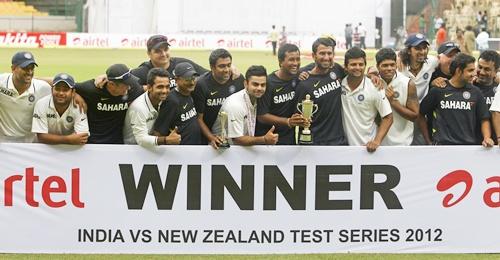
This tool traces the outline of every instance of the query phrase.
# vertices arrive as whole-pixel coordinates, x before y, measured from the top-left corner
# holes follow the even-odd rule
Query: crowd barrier
[[[51,146],[40,144],[5,144],[0,145],[0,253],[106,253],[221,254],[325,253],[499,253],[500,177],[498,164],[500,153],[498,147],[488,149],[478,146],[463,146],[381,147],[372,155],[363,147],[340,147],[276,146],[234,147],[217,151],[208,146],[165,146],[150,150],[130,145]]]

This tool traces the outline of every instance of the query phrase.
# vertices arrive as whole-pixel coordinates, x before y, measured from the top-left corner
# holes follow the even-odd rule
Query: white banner
[[[272,50],[271,43],[266,35],[236,34],[167,34],[168,38],[172,48],[179,49],[214,49],[218,48],[247,50]],[[152,35],[142,34],[106,34],[84,33],[67,33],[67,46],[74,48],[135,48],[146,49],[146,45],[147,39]],[[313,43],[320,35],[296,36],[291,35],[287,37],[288,42],[296,45],[301,49],[310,50]],[[345,49],[345,42],[344,38],[337,38],[337,44],[338,48]]]
[[[122,145],[50,146],[38,144],[1,144],[0,149],[0,253],[161,253],[184,254],[233,254],[370,252],[385,253],[499,253],[500,179],[498,168],[500,149],[465,146],[443,147],[382,147],[374,154],[367,153],[364,147],[270,147],[262,146],[247,148],[234,146],[224,151],[217,151],[207,146],[174,146],[148,150],[135,146]]]

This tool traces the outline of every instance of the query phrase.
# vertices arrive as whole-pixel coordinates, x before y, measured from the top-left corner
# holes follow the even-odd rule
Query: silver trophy
[[[221,148],[229,148],[230,146],[230,145],[227,138],[227,133],[228,117],[227,113],[223,111],[220,111],[218,114],[218,118],[221,129],[220,136],[222,140],[222,143],[218,146]]]
[[[302,102],[297,104],[297,109],[303,116],[303,117],[309,121],[311,121],[312,116],[316,113],[318,109],[318,105],[313,102],[310,98],[311,97],[308,93]],[[305,127],[301,132],[299,138],[299,144],[306,145],[311,145],[313,142],[311,131],[309,127]]]

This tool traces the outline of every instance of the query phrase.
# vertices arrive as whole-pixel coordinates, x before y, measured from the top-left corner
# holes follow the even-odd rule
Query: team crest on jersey
[[[399,98],[400,94],[399,92],[395,91],[394,94],[394,98]]]
[[[493,92],[496,93],[497,89],[497,87],[493,87]]]
[[[234,85],[230,85],[229,87],[229,91],[231,94],[235,92],[236,88]]]
[[[466,99],[470,99],[471,95],[471,93],[467,91],[464,91],[463,94],[463,98]]]
[[[428,73],[424,73],[423,77],[426,81],[428,79],[429,75]]]
[[[296,79],[292,80],[292,84],[291,82],[292,88],[295,88],[297,84],[296,80],[294,80]]]
[[[35,100],[35,96],[32,94],[30,94],[28,98],[29,103],[30,102],[34,102]]]
[[[364,101],[365,98],[363,94],[359,94],[361,95],[358,95],[357,99],[359,99],[357,100],[361,102]]]
[[[333,72],[329,72],[331,73],[329,74],[331,79],[334,80],[338,79],[337,78],[337,77],[336,73],[332,71]]]
[[[66,120],[68,123],[72,123],[74,121],[73,117],[69,116],[68,117],[67,115]]]

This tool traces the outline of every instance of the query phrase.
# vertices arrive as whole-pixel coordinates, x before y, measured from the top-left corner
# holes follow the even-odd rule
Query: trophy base
[[[227,143],[223,143],[219,145],[219,148],[224,149],[230,148],[230,144],[226,142]]]
[[[313,143],[312,139],[312,135],[308,134],[302,134],[299,139],[299,145],[312,145]]]

